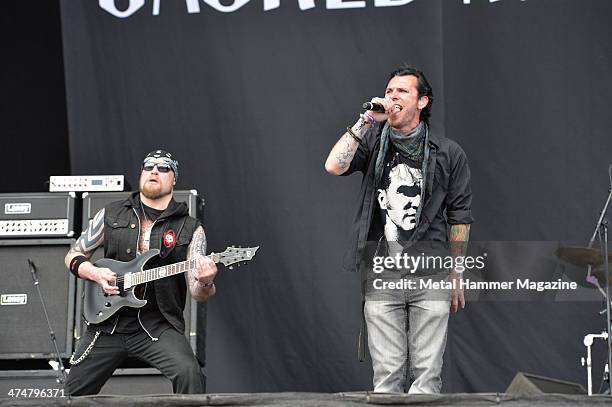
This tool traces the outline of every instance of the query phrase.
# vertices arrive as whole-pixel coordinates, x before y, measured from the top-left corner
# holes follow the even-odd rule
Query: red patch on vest
[[[174,246],[176,242],[176,238],[175,234],[173,230],[169,230],[163,233],[163,243],[165,247],[170,247]]]

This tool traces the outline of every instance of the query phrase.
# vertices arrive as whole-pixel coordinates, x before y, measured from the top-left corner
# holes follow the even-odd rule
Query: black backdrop
[[[35,192],[49,190],[45,182],[51,174],[69,174],[70,169],[64,77],[62,57],[62,44],[59,2],[47,1],[34,5],[16,0],[10,0],[0,3],[0,43],[3,51],[2,82],[3,95],[0,110],[3,127],[2,138],[5,155],[5,163],[11,172],[0,180],[0,191],[5,192]]]
[[[610,116],[606,110],[611,91],[612,30],[607,21],[612,5],[605,0],[545,1],[415,1],[399,7],[375,7],[369,0],[363,9],[327,9],[321,0],[310,10],[299,10],[298,1],[286,1],[277,9],[264,12],[261,1],[253,0],[232,13],[221,13],[199,1],[200,13],[187,13],[187,2],[162,2],[158,15],[153,15],[154,1],[148,1],[129,17],[119,18],[101,9],[97,2],[61,1],[61,9],[71,172],[76,173],[125,173],[134,184],[142,154],[159,146],[174,152],[181,161],[180,188],[195,188],[206,198],[206,226],[210,250],[219,250],[229,243],[262,245],[258,258],[243,270],[219,273],[219,294],[209,304],[207,359],[210,391],[338,391],[370,388],[370,365],[355,361],[356,334],[359,328],[358,276],[338,272],[359,182],[358,176],[341,179],[326,175],[322,166],[328,151],[344,127],[356,119],[361,101],[382,93],[388,72],[404,61],[419,66],[427,73],[436,93],[432,126],[460,143],[468,154],[473,176],[475,225],[471,236],[476,240],[587,240],[607,189],[606,167],[611,160]],[[582,336],[602,331],[598,302],[527,303],[474,302],[452,319],[444,371],[445,391],[503,391],[516,371],[522,370],[585,383],[585,373],[578,360],[583,353]],[[131,2],[116,0],[116,8],[124,11]],[[57,134],[59,144],[66,134]]]

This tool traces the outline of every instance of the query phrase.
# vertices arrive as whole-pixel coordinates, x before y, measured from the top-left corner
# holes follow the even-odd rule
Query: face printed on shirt
[[[378,201],[381,209],[386,211],[387,223],[390,221],[400,229],[406,231],[412,231],[416,226],[416,216],[417,210],[421,202],[421,196],[422,174],[421,170],[411,167],[401,162],[391,169],[389,173],[390,183],[386,190],[378,190]]]

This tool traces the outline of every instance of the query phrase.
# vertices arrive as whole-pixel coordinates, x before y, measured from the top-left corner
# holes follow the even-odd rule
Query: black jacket
[[[430,131],[429,136],[430,153],[424,177],[426,183],[420,222],[411,238],[412,241],[447,241],[448,237],[447,224],[469,224],[473,222],[471,211],[472,192],[470,185],[470,171],[465,153],[457,143],[451,140],[437,135]],[[367,132],[348,169],[343,175],[349,175],[357,171],[363,172],[363,176],[358,203],[353,222],[349,244],[344,256],[343,269],[347,271],[357,271],[370,260],[369,248],[373,248],[383,233],[383,226],[378,211],[374,181],[374,173],[376,160],[380,146],[380,137],[384,122],[374,126]]]

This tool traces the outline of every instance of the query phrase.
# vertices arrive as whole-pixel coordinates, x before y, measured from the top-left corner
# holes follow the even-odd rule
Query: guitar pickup
[[[126,290],[132,287],[132,273],[127,273],[124,275],[123,290]]]

